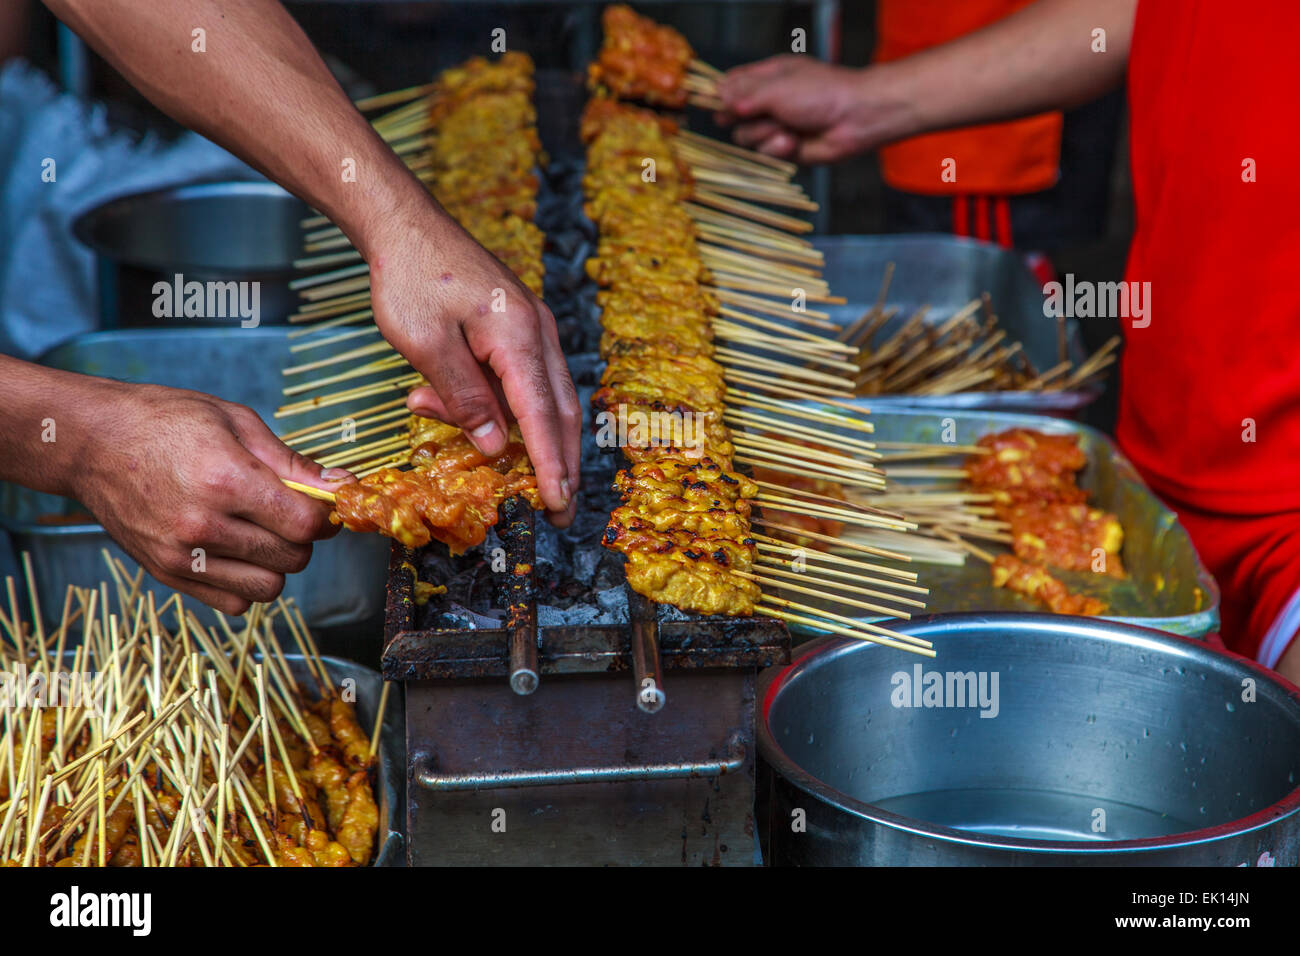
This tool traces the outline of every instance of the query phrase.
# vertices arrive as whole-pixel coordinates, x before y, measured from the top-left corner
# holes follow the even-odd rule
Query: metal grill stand
[[[536,628],[536,608],[526,579],[532,563],[511,553],[511,605],[503,629],[413,630],[413,555],[395,545],[390,570],[383,676],[405,684],[408,767],[407,856],[410,865],[750,865],[754,862],[755,686],[758,669],[789,660],[789,636],[783,625],[768,618],[714,618],[658,622],[655,605],[629,593],[629,625]],[[522,517],[511,509],[501,537],[511,551]]]

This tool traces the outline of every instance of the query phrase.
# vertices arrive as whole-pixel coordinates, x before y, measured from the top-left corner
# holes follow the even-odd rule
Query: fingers
[[[233,593],[224,591],[212,585],[187,578],[182,578],[156,570],[150,571],[158,581],[167,587],[195,598],[207,605],[229,616],[243,615],[249,608],[252,602]]]
[[[790,159],[797,155],[802,156],[799,137],[787,131],[781,130],[768,137],[756,147],[759,152],[779,158]],[[801,159],[802,162],[810,162],[806,159]]]
[[[769,120],[750,121],[733,130],[733,137],[737,143],[763,153],[781,158],[792,158],[798,152],[801,140],[797,134],[778,123]]]
[[[733,140],[739,145],[752,148],[757,146],[770,137],[784,129],[781,123],[769,119],[747,121],[736,126],[732,133]]]
[[[150,548],[138,558],[155,578],[168,586],[189,594],[226,613],[242,614],[251,602],[270,602],[280,594],[285,584],[285,575],[302,569],[310,558],[311,546],[299,546],[277,541],[265,530],[235,519],[213,516],[206,520],[203,527],[196,527],[194,517],[181,519],[175,528],[179,541]]]
[[[220,523],[210,538],[207,546],[209,555],[249,563],[279,574],[299,573],[307,567],[313,550],[310,543],[297,543],[283,539],[250,521],[232,517]]]
[[[245,519],[290,543],[305,544],[334,535],[340,529],[328,521],[330,510],[328,505],[286,487],[279,479],[284,478],[328,490],[333,483],[324,479],[319,465],[294,452],[276,438],[254,413],[241,406],[230,406],[236,437],[247,453],[242,459],[237,453],[221,450],[217,454],[228,454],[227,466],[211,468],[205,480],[206,503],[210,508]]]
[[[416,414],[437,419],[461,427],[474,445],[486,456],[493,457],[503,453],[508,439],[506,418],[496,394],[459,326],[445,322],[443,338],[430,352],[436,357],[437,366],[426,370],[417,368],[429,379],[431,386],[414,389],[408,397],[407,407]]]
[[[483,355],[500,381],[507,401],[518,423],[527,449],[537,475],[539,491],[548,511],[566,512],[570,503],[572,487],[561,435],[561,418],[543,348],[542,318],[537,307],[525,302],[511,313],[511,318],[504,323],[495,315],[485,324],[477,324],[469,330],[468,339],[476,354]]]
[[[288,540],[255,523],[203,507],[198,508],[175,519],[172,526],[173,539],[157,550],[158,561],[165,572],[181,577],[190,577],[211,582],[212,563],[218,559],[247,564],[277,575],[301,572],[310,560],[312,549],[310,544]]]
[[[206,573],[203,577],[203,583],[208,583],[221,591],[251,602],[264,603],[273,601],[282,593],[285,583],[285,575],[244,561],[217,557],[209,559]]]
[[[543,306],[542,325],[543,353],[558,411],[562,452],[572,491],[576,489],[580,478],[582,411],[559,341],[555,321],[549,309]],[[576,508],[576,495],[572,494],[565,512],[552,512],[549,517],[552,523],[558,527],[567,527],[572,521]]]
[[[164,585],[190,595],[227,614],[236,615],[246,612],[252,603],[267,603],[279,596],[285,585],[284,575],[246,562],[222,558],[209,558],[203,571],[192,571],[182,574],[151,568],[151,573]]]
[[[787,156],[796,159],[801,164],[814,165],[838,162],[851,152],[845,145],[842,139],[836,140],[827,135],[820,135],[800,141],[795,140],[791,144],[791,149]]]
[[[719,97],[731,113],[742,118],[766,111],[765,103],[771,97],[771,91],[780,85],[774,81],[792,68],[792,62],[799,58],[786,54],[735,68],[727,72],[717,84]]]

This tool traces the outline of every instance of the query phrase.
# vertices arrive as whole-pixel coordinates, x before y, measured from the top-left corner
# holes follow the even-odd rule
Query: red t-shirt
[[[1132,164],[1137,223],[1126,275],[1128,282],[1150,282],[1150,325],[1139,329],[1126,322],[1118,439],[1156,491],[1171,501],[1215,512],[1244,515],[1300,510],[1300,56],[1300,3],[1230,4],[1198,0],[1139,0],[1129,66]]]

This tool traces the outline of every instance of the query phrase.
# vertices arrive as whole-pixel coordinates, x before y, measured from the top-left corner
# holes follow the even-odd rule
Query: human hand
[[[489,457],[500,454],[506,446],[509,420],[517,420],[538,480],[538,487],[552,522],[562,527],[571,522],[580,470],[581,409],[560,346],[553,313],[516,276],[439,210],[394,230],[389,226],[379,241],[368,244],[372,308],[382,334],[431,385],[412,390],[407,403],[412,412],[460,426],[479,450]]]
[[[115,541],[160,582],[228,614],[241,614],[255,601],[272,601],[283,589],[286,574],[303,570],[311,557],[311,541],[332,536],[339,529],[329,524],[329,506],[283,486],[280,477],[327,490],[351,476],[337,469],[322,474],[321,467],[283,445],[251,409],[192,391],[91,379],[84,394],[72,397],[85,415],[67,488],[94,514]]]
[[[905,101],[894,89],[886,66],[862,70],[830,65],[804,55],[783,55],[732,69],[718,83],[719,96],[726,108],[716,119],[724,125],[736,124],[732,135],[738,143],[764,153],[805,163],[830,163],[861,153],[897,137],[909,109]]]

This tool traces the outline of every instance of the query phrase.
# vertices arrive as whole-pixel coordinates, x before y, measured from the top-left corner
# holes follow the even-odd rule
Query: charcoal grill
[[[407,862],[411,865],[613,864],[750,865],[754,863],[755,688],[758,669],[790,660],[790,637],[783,624],[766,617],[660,620],[657,607],[630,593],[626,624],[538,627],[531,510],[515,502],[504,508],[501,540],[508,545],[508,603],[500,628],[416,628],[415,574],[421,558],[396,544],[390,561],[383,676],[405,686],[407,742]]]
[[[503,551],[501,567],[485,574],[481,555],[457,567],[437,544],[416,554],[394,544],[389,571],[382,673],[405,686],[407,742],[407,861],[412,865],[752,865],[755,861],[755,689],[758,670],[790,659],[790,636],[783,623],[771,618],[692,617],[650,603],[625,587],[617,557],[600,545],[600,535],[617,500],[609,485],[623,458],[616,450],[598,448],[590,431],[584,431],[579,515],[564,544],[520,500],[507,501],[485,553]],[[592,251],[594,233],[582,210],[582,156],[575,130],[558,124],[580,115],[583,91],[571,76],[539,75],[539,91],[552,105],[539,114],[539,131],[553,162],[542,172],[538,219],[547,234],[545,299],[554,312],[581,402],[586,408],[599,371],[593,285],[582,267]],[[415,604],[415,572],[451,589],[444,603],[468,612],[434,613]],[[599,603],[617,595],[618,613]],[[539,582],[539,553],[548,578]],[[483,590],[495,592],[486,607]]]

